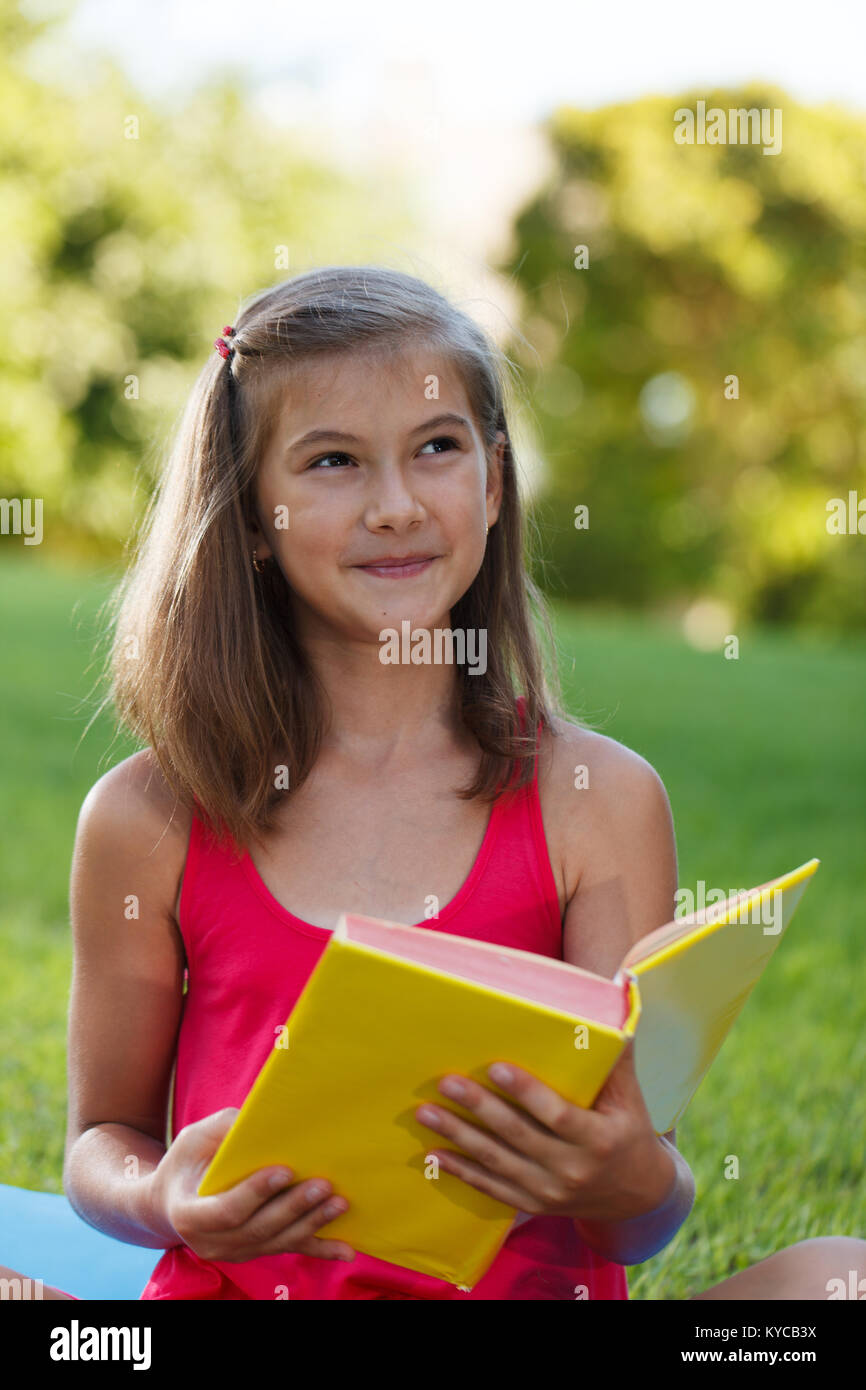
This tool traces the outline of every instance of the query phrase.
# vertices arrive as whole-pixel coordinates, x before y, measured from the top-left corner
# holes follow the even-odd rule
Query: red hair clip
[[[234,350],[226,341],[223,336],[214,340],[214,345],[217,350],[224,359],[230,358]],[[224,326],[222,332],[227,337],[234,336],[235,330],[233,326]]]

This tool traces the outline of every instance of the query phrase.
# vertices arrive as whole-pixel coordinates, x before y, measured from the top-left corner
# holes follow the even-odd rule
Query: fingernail
[[[306,1197],[309,1202],[314,1202],[324,1196],[328,1190],[327,1185],[321,1182],[314,1184],[307,1189]]]
[[[274,1189],[285,1186],[290,1180],[292,1176],[291,1170],[283,1170],[272,1175],[269,1180],[269,1186]]]
[[[508,1085],[513,1079],[513,1073],[510,1067],[503,1064],[493,1064],[488,1068],[488,1072],[492,1080],[499,1083]]]
[[[455,1098],[459,1098],[465,1094],[465,1087],[461,1080],[454,1078],[447,1078],[441,1082],[440,1089],[449,1096]]]
[[[336,1198],[327,1203],[323,1210],[325,1216],[333,1217],[345,1210],[346,1204],[342,1199]]]

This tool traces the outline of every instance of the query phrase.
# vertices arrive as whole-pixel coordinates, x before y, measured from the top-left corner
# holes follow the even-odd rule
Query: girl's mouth
[[[375,576],[393,579],[399,578],[410,577],[423,572],[434,562],[435,556],[424,560],[403,564],[358,566],[362,571]]]

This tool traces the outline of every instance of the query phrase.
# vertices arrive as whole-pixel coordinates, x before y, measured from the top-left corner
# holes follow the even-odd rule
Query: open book
[[[493,1061],[510,1061],[535,1075],[575,1105],[590,1108],[631,1035],[635,1037],[636,1074],[657,1134],[667,1133],[679,1121],[778,943],[819,861],[815,858],[787,875],[652,932],[631,947],[612,980],[545,956],[472,939],[352,914],[342,915],[270,1055],[199,1185],[200,1196],[220,1192],[267,1165],[286,1164],[300,1181],[326,1176],[351,1205],[316,1234],[339,1238],[366,1254],[470,1288],[489,1267],[514,1221],[516,1211],[438,1167],[427,1151],[456,1146],[415,1119],[414,1112],[424,1100],[453,1108],[477,1125],[475,1117],[436,1090],[445,1073],[465,1074],[516,1103],[486,1075]]]

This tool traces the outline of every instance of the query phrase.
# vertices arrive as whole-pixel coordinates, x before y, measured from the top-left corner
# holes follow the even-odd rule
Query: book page
[[[618,1028],[622,1027],[628,1015],[628,993],[623,984],[562,961],[490,942],[368,918],[355,914],[346,914],[346,935],[348,939],[466,980],[574,1015]]]
[[[767,890],[786,882],[789,876],[784,876],[753,888],[744,890],[687,915],[682,916],[657,928],[634,944],[623,959],[620,969],[626,968],[646,959],[671,943],[688,935],[692,930],[721,920],[729,916],[742,915]]]

